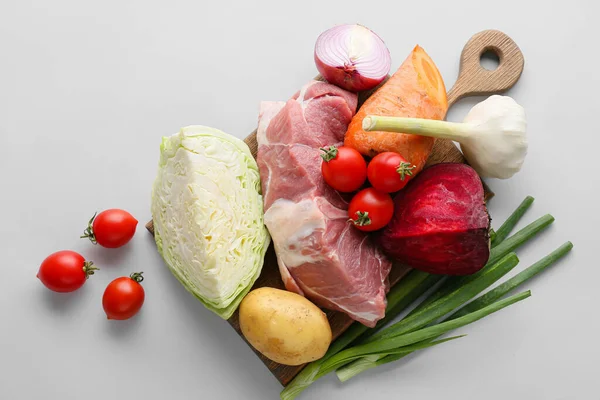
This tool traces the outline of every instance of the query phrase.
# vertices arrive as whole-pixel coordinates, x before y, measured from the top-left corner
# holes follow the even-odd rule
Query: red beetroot
[[[393,219],[376,238],[384,251],[392,258],[411,267],[435,274],[464,275],[475,273],[485,265],[490,256],[490,242],[489,237],[490,219],[484,201],[484,192],[481,180],[474,169],[464,164],[452,163],[443,163],[427,168],[418,175],[401,191],[394,198],[395,209]]]

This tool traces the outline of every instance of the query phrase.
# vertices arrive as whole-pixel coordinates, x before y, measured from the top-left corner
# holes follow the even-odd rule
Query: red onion
[[[382,39],[372,31],[362,25],[354,24],[345,24],[336,26],[322,33],[317,40],[314,55],[317,68],[320,74],[329,82],[347,90],[355,92],[370,89],[376,86],[384,80],[390,71],[391,63],[390,53]]]

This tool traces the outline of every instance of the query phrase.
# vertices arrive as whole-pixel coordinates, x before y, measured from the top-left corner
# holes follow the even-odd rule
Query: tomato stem
[[[407,175],[408,176],[413,176],[412,170],[417,167],[407,162],[401,162],[398,166],[396,170],[400,175],[402,181],[404,181]]]
[[[327,148],[320,148],[320,150],[324,152],[321,156],[325,162],[329,162],[330,161],[336,157],[338,153],[338,149],[334,146],[330,146]]]
[[[357,211],[356,214],[357,215],[357,219],[350,219],[355,225],[359,226],[363,226],[370,225],[372,221],[371,220],[368,212]]]
[[[141,283],[144,279],[143,275],[142,277],[143,272],[135,272],[130,275],[130,278],[138,283]]]
[[[80,238],[89,238],[89,239],[93,244],[97,244],[97,242],[93,229],[93,222],[97,214],[97,211],[89,221],[87,227],[84,231],[84,235],[80,236]]]
[[[90,275],[94,275],[95,271],[99,270],[99,268],[95,267],[92,261],[87,261],[84,263],[83,270],[86,276],[86,279],[88,279]]]

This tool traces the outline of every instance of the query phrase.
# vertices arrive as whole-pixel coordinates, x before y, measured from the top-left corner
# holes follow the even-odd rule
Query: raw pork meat
[[[347,203],[341,195],[326,184],[321,175],[320,147],[332,145],[342,146],[345,132],[357,108],[357,96],[328,83],[313,81],[306,85],[288,102],[262,102],[257,137],[259,146],[258,159],[264,199],[265,221],[273,240],[283,281],[287,289],[305,296],[319,306],[344,312],[355,320],[371,327],[384,316],[389,285],[387,278],[392,265],[366,235],[348,224]]]

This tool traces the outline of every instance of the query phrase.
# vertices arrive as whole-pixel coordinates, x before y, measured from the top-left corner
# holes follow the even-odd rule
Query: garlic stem
[[[443,139],[448,139],[460,142],[463,139],[471,135],[475,131],[470,125],[463,123],[455,123],[436,120],[432,120],[416,118],[393,117],[368,115],[363,119],[362,128],[366,131],[382,131],[395,132],[425,136]]]

